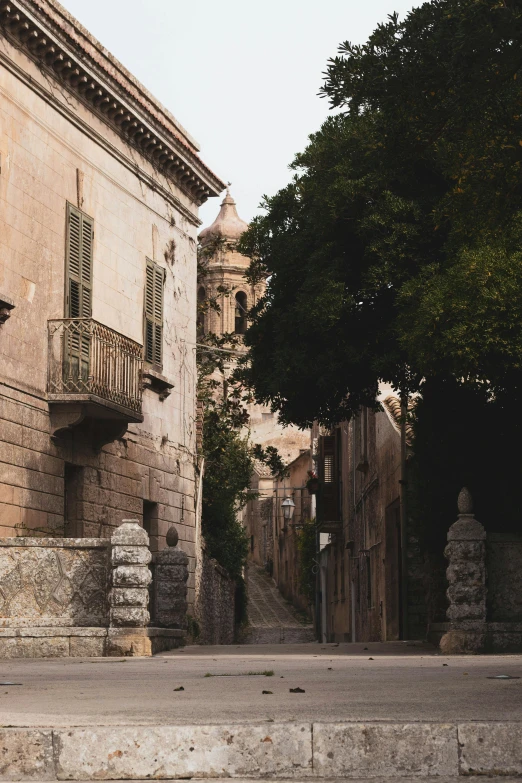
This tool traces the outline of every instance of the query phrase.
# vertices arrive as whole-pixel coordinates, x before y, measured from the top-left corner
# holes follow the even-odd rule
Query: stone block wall
[[[201,555],[198,571],[198,588],[195,609],[195,617],[199,626],[199,635],[196,641],[201,644],[230,644],[234,641],[235,629],[235,582],[231,580],[227,572],[213,559],[209,557],[203,548]]]
[[[40,657],[126,655],[147,655],[177,646],[183,641],[186,622],[186,604],[187,556],[177,548],[169,550],[171,560],[177,559],[177,580],[170,580],[167,592],[159,574],[160,589],[153,592],[161,595],[163,615],[175,611],[178,622],[175,628],[165,622],[160,629],[149,625],[149,586],[152,580],[149,564],[152,558],[147,534],[135,520],[128,520],[119,526],[109,540],[94,539],[7,538],[0,541],[0,657]]]
[[[59,439],[51,439],[48,406],[44,400],[22,392],[0,388],[0,537],[23,536],[63,536],[109,538],[124,517],[133,517],[143,524],[144,500],[153,510],[149,531],[152,552],[165,548],[167,531],[174,523],[179,533],[181,547],[189,559],[188,601],[191,606],[194,601],[195,542],[194,471],[191,455],[171,443],[144,436],[137,427],[123,438],[107,445],[100,451],[94,451],[88,441],[69,435]],[[67,497],[70,507],[66,510]]]
[[[109,542],[98,539],[72,539],[22,538],[0,539],[0,627],[37,625],[42,626],[104,626],[108,624],[108,597],[111,575]]]

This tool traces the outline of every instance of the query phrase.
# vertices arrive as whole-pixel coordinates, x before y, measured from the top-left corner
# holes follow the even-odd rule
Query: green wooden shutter
[[[67,209],[66,253],[66,317],[75,319],[80,318],[91,318],[92,312],[93,235],[93,220],[68,202]],[[64,358],[64,373],[75,391],[81,391],[89,379],[90,351],[90,338],[87,326],[80,324],[69,327]]]
[[[146,268],[145,303],[145,361],[160,366],[162,365],[163,322],[164,282],[165,276],[163,268],[157,264],[147,259]]]
[[[93,257],[93,220],[68,202],[67,209],[66,267],[66,318],[90,318],[92,314],[92,279]]]

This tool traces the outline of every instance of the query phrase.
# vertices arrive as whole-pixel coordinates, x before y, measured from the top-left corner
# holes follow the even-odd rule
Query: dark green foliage
[[[267,295],[256,308],[246,341],[250,348],[249,364],[242,366],[241,377],[260,400],[279,409],[284,420],[307,426],[314,418],[326,423],[347,418],[362,404],[373,405],[379,379],[415,393],[422,389],[423,379],[439,377],[479,384],[492,408],[505,399],[519,400],[522,375],[522,181],[522,4],[516,0],[432,0],[413,10],[402,23],[392,15],[361,48],[345,43],[328,66],[323,93],[341,113],[329,118],[294,162],[295,177],[290,185],[266,201],[267,215],[256,219],[242,240],[242,251],[252,257],[251,276],[271,274]]]
[[[223,416],[221,411],[212,409],[206,411],[204,423],[204,437],[205,471],[203,488],[202,527],[209,552],[229,573],[232,578],[236,579],[240,578],[248,550],[248,545],[243,527],[237,520],[237,513],[246,503],[250,497],[249,486],[254,464],[248,441],[239,434],[230,424],[230,420]]]
[[[247,397],[240,383],[230,383],[227,379],[230,374],[230,363],[235,357],[239,338],[233,334],[216,335],[200,328],[197,347],[198,383],[198,398],[203,405],[203,447],[204,467],[202,505],[202,529],[209,554],[219,562],[237,582],[236,610],[238,623],[244,622],[246,615],[246,593],[242,575],[248,550],[248,544],[244,529],[238,520],[238,512],[258,494],[250,489],[255,459],[269,466],[274,475],[284,475],[285,467],[276,449],[272,447],[263,448],[251,442],[243,429],[248,425],[249,417],[245,405]],[[223,240],[216,240],[198,251],[198,274],[200,283],[204,283],[209,261],[213,254],[223,249]],[[219,312],[218,296],[207,296],[198,302],[198,318],[212,310]],[[218,288],[216,295],[227,295],[226,289]]]
[[[507,399],[498,399],[492,403],[483,384],[462,383],[454,380],[437,378],[423,384],[423,393],[416,405],[414,418],[415,446],[408,468],[408,503],[410,515],[419,521],[423,537],[422,545],[425,550],[443,552],[449,525],[457,519],[457,497],[461,488],[466,485],[473,495],[475,515],[488,531],[513,532],[520,528],[520,482],[522,475],[519,447],[522,437],[522,424]]]
[[[310,603],[314,601],[316,590],[316,574],[315,574],[317,563],[317,529],[316,520],[305,519],[302,528],[299,532],[298,542],[299,562],[299,584],[300,592],[307,598]]]

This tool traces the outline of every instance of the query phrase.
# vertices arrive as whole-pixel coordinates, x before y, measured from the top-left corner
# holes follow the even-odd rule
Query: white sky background
[[[378,23],[396,10],[402,19],[412,7],[420,5],[422,0],[224,0],[61,0],[62,4],[134,75],[164,104],[201,146],[201,158],[224,182],[231,181],[240,216],[248,222],[258,211],[263,194],[272,195],[290,180],[289,166],[295,154],[305,147],[308,136],[319,128],[329,111],[327,101],[317,96],[328,57],[334,57],[340,42],[364,43]],[[221,199],[209,199],[199,212],[205,226],[212,222],[218,211]]]

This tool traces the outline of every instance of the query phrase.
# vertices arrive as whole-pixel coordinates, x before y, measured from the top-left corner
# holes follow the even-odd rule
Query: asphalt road
[[[258,723],[262,721],[474,721],[522,721],[522,655],[453,657],[440,656],[431,646],[400,643],[274,645],[211,647],[189,647],[149,658],[133,659],[21,659],[0,661],[0,711],[0,726],[49,726],[182,724],[205,723]],[[499,675],[508,675],[514,679],[490,679]],[[255,673],[273,670],[272,677]],[[305,692],[291,693],[290,688],[300,688]]]

